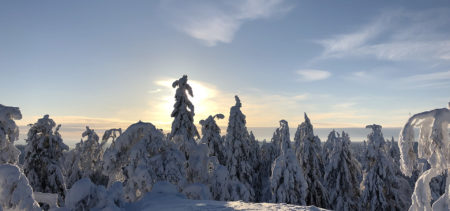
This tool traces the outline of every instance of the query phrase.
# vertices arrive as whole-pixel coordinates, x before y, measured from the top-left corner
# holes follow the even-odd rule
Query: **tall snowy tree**
[[[253,146],[250,140],[250,137],[246,127],[246,123],[245,116],[240,109],[241,109],[242,105],[238,96],[235,96],[236,104],[230,110],[229,120],[226,137],[226,146],[228,150],[227,161],[227,167],[229,171],[231,179],[241,182],[245,188],[239,191],[243,194],[241,199],[245,201],[251,201],[255,200],[255,192],[253,188],[254,176],[254,168],[257,157],[251,153],[252,151],[251,147]]]
[[[0,104],[0,164],[7,164],[5,163],[13,164],[17,164],[19,157],[20,151],[14,146],[14,142],[18,139],[19,135],[19,129],[16,124],[14,120],[19,120],[23,117],[18,107],[14,107],[4,106]]]
[[[199,122],[202,126],[202,134],[201,143],[208,145],[209,151],[208,155],[211,156],[216,156],[218,160],[221,165],[225,165],[226,161],[226,153],[225,148],[222,137],[221,137],[220,133],[221,131],[215,120],[215,118],[219,119],[223,119],[225,115],[221,114],[217,114],[214,116],[209,116],[206,120],[202,120]]]
[[[450,142],[448,126],[450,121],[450,102],[447,108],[437,109],[416,114],[409,118],[407,122],[401,131],[398,145],[401,153],[401,164],[402,170],[407,176],[411,175],[421,159],[429,163],[431,168],[421,174],[416,183],[412,199],[411,211],[422,210],[449,210],[450,206],[450,177],[448,171],[450,164]],[[431,205],[432,195],[430,188],[430,181],[438,175],[442,175],[447,170],[446,187],[444,194]],[[414,127],[420,127],[420,133],[418,141],[418,154],[414,150],[414,141],[415,143]]]
[[[278,128],[274,135],[274,140],[279,140],[278,144],[280,151],[280,155],[276,159],[272,165],[272,174],[270,178],[270,184],[272,195],[271,201],[275,203],[287,203],[304,205],[306,195],[307,183],[304,177],[302,168],[291,146],[289,134],[289,129],[287,121],[281,119],[280,124],[280,128]]]
[[[322,184],[323,180],[324,171],[324,165],[322,159],[322,152],[321,145],[319,137],[314,135],[313,126],[310,121],[308,117],[305,112],[305,122],[301,123],[298,127],[294,138],[295,142],[295,150],[297,158],[300,162],[303,168],[305,176],[308,186],[306,200],[306,205],[313,205],[324,208],[329,208],[328,192]]]
[[[373,124],[365,127],[373,130],[368,136],[368,146],[366,158],[367,158],[367,168],[362,183],[361,208],[365,210],[406,210],[410,203],[409,199],[410,193],[408,182],[401,177],[398,177],[393,163],[385,149],[385,141],[381,130],[382,126]]]
[[[327,189],[329,194],[329,200],[334,210],[343,210],[347,211],[354,210],[359,210],[359,199],[360,195],[359,184],[359,178],[361,174],[360,164],[358,162],[351,152],[350,147],[350,138],[344,131],[341,136],[333,130],[329,135],[326,143],[328,155],[325,166],[324,185]]]
[[[170,136],[173,141],[177,144],[180,150],[185,154],[187,160],[189,157],[189,153],[196,145],[194,137],[200,138],[198,132],[193,122],[193,118],[195,114],[194,110],[194,106],[188,98],[188,94],[193,98],[193,92],[191,87],[187,82],[187,76],[183,75],[181,78],[173,82],[172,87],[176,89],[174,109],[171,115],[174,119],[172,123],[172,128]]]
[[[66,186],[61,167],[60,157],[61,158],[64,150],[68,150],[68,146],[64,144],[59,132],[60,125],[56,126],[55,122],[49,118],[49,114],[45,116],[37,121],[37,123],[33,124],[29,130],[27,140],[26,138],[27,145],[25,151],[25,161],[23,166],[25,175],[26,175],[34,191],[48,193],[57,193],[59,196],[58,203],[62,206],[66,190]]]
[[[395,166],[401,167],[400,166],[400,150],[397,143],[395,143],[394,138],[393,136],[390,141],[389,148],[388,152],[390,157],[393,161]]]

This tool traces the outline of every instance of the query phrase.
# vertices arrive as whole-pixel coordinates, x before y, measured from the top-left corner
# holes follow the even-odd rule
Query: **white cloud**
[[[338,58],[359,57],[363,56],[374,57],[378,59],[398,61],[403,60],[450,60],[450,39],[446,30],[450,27],[450,8],[444,8],[442,9],[435,9],[418,12],[412,12],[401,10],[395,10],[385,11],[370,23],[352,32],[335,36],[331,38],[318,41],[324,48],[321,58]]]
[[[415,82],[431,81],[438,80],[444,80],[449,81],[450,79],[450,71],[447,71],[443,72],[438,72],[423,74],[419,74],[410,76],[405,78],[406,81]]]
[[[301,78],[301,80],[306,81],[312,81],[323,80],[331,76],[331,73],[327,71],[321,70],[308,69],[304,70],[298,70],[297,73]]]
[[[220,4],[221,2],[213,2],[218,4],[211,5],[209,1],[204,5],[199,6],[192,10],[188,9],[182,10],[181,14],[177,14],[178,18],[177,27],[182,31],[192,37],[203,41],[208,46],[214,46],[220,43],[230,43],[233,39],[235,34],[244,23],[253,20],[269,18],[278,15],[283,14],[290,10],[290,7],[286,6],[283,0],[247,0],[243,1],[226,1],[225,4]]]

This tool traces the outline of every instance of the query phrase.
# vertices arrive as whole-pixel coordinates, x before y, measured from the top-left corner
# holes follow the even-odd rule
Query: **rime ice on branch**
[[[409,210],[448,210],[450,205],[450,195],[449,191],[450,187],[450,178],[448,175],[445,193],[436,201],[431,206],[431,193],[429,184],[432,179],[450,169],[450,153],[448,125],[450,121],[450,103],[448,108],[437,109],[416,114],[409,118],[401,132],[398,145],[401,153],[401,164],[402,170],[406,175],[410,175],[420,159],[425,159],[432,167],[423,173],[419,178],[416,183],[412,199],[412,204]],[[415,141],[414,132],[414,127],[419,127],[420,131],[418,142],[418,154],[414,153],[413,146]]]

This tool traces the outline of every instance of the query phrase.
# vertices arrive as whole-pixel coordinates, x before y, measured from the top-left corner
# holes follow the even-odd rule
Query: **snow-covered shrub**
[[[325,145],[327,150],[323,149],[327,153],[325,166],[324,185],[328,191],[330,204],[334,210],[346,210],[344,211],[358,210],[359,199],[360,195],[359,184],[359,178],[361,174],[360,165],[350,150],[350,138],[344,131],[341,136],[333,130],[329,135]]]
[[[115,140],[114,144],[104,153],[104,173],[109,175],[110,183],[115,181],[110,178],[115,178],[116,181],[124,181],[124,194],[127,201],[136,201],[145,193],[151,190],[153,185],[157,181],[167,181],[174,184],[180,189],[184,187],[186,178],[185,168],[185,162],[184,155],[167,141],[161,130],[157,129],[150,123],[139,122],[132,125],[120,136]]]
[[[221,114],[217,114],[214,116],[210,116],[206,119],[199,122],[202,127],[202,134],[201,143],[208,145],[209,151],[208,155],[217,157],[218,160],[221,165],[225,165],[226,161],[226,156],[225,158],[226,153],[224,145],[223,140],[220,134],[221,131],[219,126],[216,123],[215,118],[219,119],[223,119],[225,115]]]
[[[190,156],[189,157],[188,163],[188,167],[186,170],[187,181],[190,183],[206,183],[209,176],[208,173],[208,166],[210,157],[208,157],[208,147],[206,144],[200,143],[202,144],[199,144],[189,152]]]
[[[66,175],[66,182],[68,189],[74,183],[80,179],[86,177],[90,178],[95,184],[99,184],[106,185],[107,182],[101,171],[103,154],[104,153],[103,146],[99,142],[99,138],[95,131],[90,129],[89,127],[86,127],[86,131],[81,136],[87,138],[77,143],[75,149],[71,150],[66,156],[66,165],[68,168]]]
[[[447,174],[445,193],[431,205],[432,196],[429,184],[433,178],[447,171],[450,167],[450,143],[448,127],[450,120],[450,112],[449,108],[442,108],[416,114],[409,118],[407,122],[401,131],[398,145],[399,145],[401,156],[401,164],[402,170],[405,175],[410,176],[418,164],[420,159],[424,159],[429,163],[431,168],[422,173],[418,179],[415,186],[414,192],[411,198],[413,202],[409,210],[448,210],[450,206],[450,191],[449,174]],[[415,153],[414,148],[415,137],[414,136],[414,127],[420,127],[420,132],[418,141],[418,153]]]
[[[305,205],[305,199],[306,195],[307,183],[304,177],[302,168],[291,146],[289,134],[289,129],[287,121],[281,119],[280,124],[280,128],[278,128],[274,135],[274,140],[280,140],[275,142],[280,150],[280,154],[272,164],[272,174],[270,178],[270,184],[272,195],[271,201],[275,203],[285,203]]]
[[[8,164],[3,164],[5,165],[0,165],[0,210],[36,210],[36,211],[40,210],[38,203],[34,200],[33,195],[33,191],[27,180],[25,176],[17,166]]]
[[[368,145],[366,159],[367,157],[367,168],[362,183],[361,208],[365,210],[404,210],[408,207],[410,203],[409,199],[410,193],[408,182],[402,177],[398,176],[397,171],[385,148],[385,142],[380,125],[369,125],[365,127],[373,130],[368,136]]]
[[[68,146],[64,144],[59,132],[60,125],[56,126],[55,122],[46,115],[37,121],[37,123],[31,125],[31,128],[29,129],[28,136],[26,140],[27,144],[25,151],[25,161],[23,166],[24,172],[28,179],[34,191],[46,193],[57,193],[59,196],[59,204],[62,206],[66,190],[66,186],[61,167],[60,157],[61,158],[64,150],[68,150]]]
[[[313,126],[310,121],[308,117],[305,112],[305,122],[301,123],[298,127],[294,138],[295,144],[295,150],[297,158],[303,168],[306,180],[308,184],[306,200],[306,205],[313,205],[324,208],[329,208],[328,192],[322,184],[324,172],[324,165],[322,159],[322,152],[321,145],[319,137],[314,135],[313,130]]]
[[[249,134],[247,130],[245,116],[240,109],[242,105],[238,96],[235,96],[236,104],[230,108],[229,120],[226,137],[225,136],[227,151],[227,162],[226,164],[230,174],[231,179],[241,182],[243,186],[240,186],[238,193],[246,193],[239,198],[244,201],[253,201],[255,198],[255,192],[253,186],[253,182],[255,179],[254,169],[258,160],[257,155],[252,153],[254,145],[251,142]],[[242,188],[248,189],[244,191]]]
[[[80,180],[73,184],[72,188],[68,190],[65,201],[65,208],[69,210],[78,211],[101,210],[108,210],[112,211],[116,210],[118,211],[122,209],[120,208],[124,202],[122,200],[122,183],[117,182],[112,185],[107,189],[101,185],[98,186],[92,183],[89,178],[84,178]]]
[[[210,185],[211,194],[213,199],[215,200],[226,201],[231,199],[230,189],[231,181],[228,170],[226,167],[220,164],[216,157],[213,157],[210,162],[209,165],[209,171],[211,175],[209,178],[208,184]]]
[[[111,184],[117,181],[124,181],[125,179],[122,170],[123,167],[130,163],[132,157],[131,156],[132,153],[136,153],[135,150],[144,150],[153,155],[161,151],[164,146],[164,136],[161,131],[157,129],[150,123],[145,123],[140,121],[137,123],[133,124],[127,128],[127,130],[117,138],[114,142],[105,152],[103,156],[103,173],[109,176],[109,183]],[[143,142],[137,147],[134,146],[140,142]],[[145,148],[141,147],[145,145]]]
[[[20,120],[22,117],[21,113],[18,107],[14,107],[4,106],[0,104],[0,164],[4,164],[8,163],[13,164],[17,164],[19,157],[20,151],[14,146],[14,142],[18,139],[19,135],[19,129],[14,120]]]

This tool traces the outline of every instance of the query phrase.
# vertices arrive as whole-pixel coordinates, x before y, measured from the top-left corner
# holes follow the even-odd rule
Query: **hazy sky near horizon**
[[[222,112],[227,118],[218,122],[222,126],[226,125],[230,108],[234,103],[234,95],[239,94],[249,127],[277,127],[279,119],[286,119],[293,128],[303,121],[303,113],[307,112],[315,127],[363,127],[367,124],[377,123],[387,127],[401,127],[410,114],[446,106],[450,99],[450,1],[290,1],[286,0],[208,1],[157,1],[81,0],[73,1],[38,1],[1,1],[0,6],[0,94],[1,104],[20,107],[24,118],[18,124],[27,125],[47,113],[65,128],[79,128],[85,124],[95,128],[124,127],[139,120],[151,122],[160,128],[170,128],[174,90],[171,86],[173,81],[186,73],[194,90],[195,123],[211,115]]]

